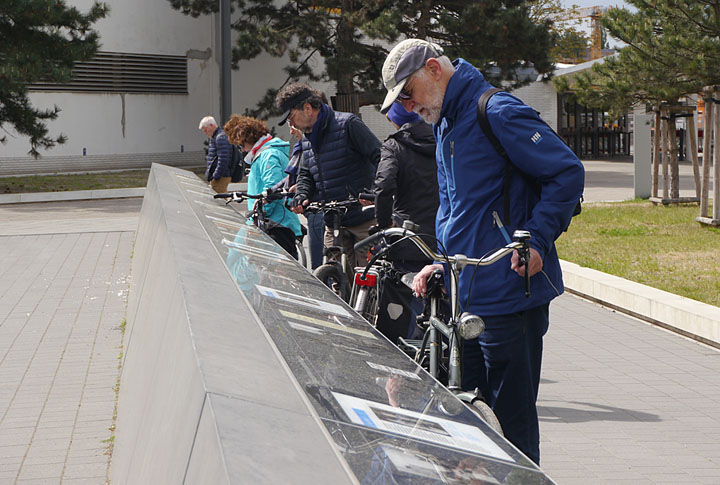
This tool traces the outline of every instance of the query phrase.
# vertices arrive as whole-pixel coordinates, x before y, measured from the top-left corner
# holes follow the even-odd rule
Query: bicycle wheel
[[[373,287],[375,288],[370,288],[366,304],[365,309],[362,313],[362,315],[371,325],[376,326],[377,322],[378,304],[378,291],[377,287]]]
[[[307,256],[303,245],[300,239],[296,239],[295,243],[296,245],[298,256],[298,261],[303,267],[308,268]]]
[[[501,425],[498,419],[493,411],[485,402],[480,399],[476,399],[470,406],[473,411],[485,422],[493,429],[497,432],[502,436],[504,435]]]
[[[313,273],[317,278],[337,295],[345,301],[348,301],[349,297],[349,290],[346,278],[339,266],[332,264],[325,264],[318,267]]]
[[[376,325],[377,308],[377,287],[356,287],[353,289],[350,303],[354,310],[367,320],[370,324],[374,326]]]

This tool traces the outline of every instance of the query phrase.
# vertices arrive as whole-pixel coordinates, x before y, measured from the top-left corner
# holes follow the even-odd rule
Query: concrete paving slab
[[[139,198],[7,205],[0,206],[0,483],[14,482],[24,469],[28,474],[35,465],[50,464],[62,456],[67,466],[62,483],[105,483],[109,455],[103,455],[112,417],[109,406],[86,416],[73,408],[46,407],[61,388],[80,381],[84,399],[77,403],[93,402],[94,395],[114,395],[112,363],[119,353],[120,325],[125,310],[133,234],[141,202]],[[553,302],[539,399],[542,466],[559,484],[616,483],[718,483],[720,477],[720,425],[717,409],[720,393],[720,353],[712,348],[571,295],[565,295]],[[74,363],[50,360],[64,344],[82,312],[73,301],[89,306],[95,296],[104,300],[95,337],[95,351]],[[619,200],[632,198],[631,165],[613,162],[586,163],[590,177],[585,200]],[[94,260],[86,255],[95,237],[115,248],[115,259],[107,265],[100,264],[102,252],[94,245]],[[81,443],[99,442],[102,446],[73,447],[59,436],[68,425]],[[93,332],[71,334],[80,339],[91,339]],[[102,360],[103,370],[96,373],[95,366]],[[59,480],[31,479],[55,484]],[[66,377],[52,369],[66,369]],[[62,399],[71,399],[72,392],[63,395]],[[594,285],[586,280],[576,285]],[[44,434],[48,439],[32,439]]]
[[[28,219],[45,226],[43,234],[0,236],[0,274],[4,283],[0,289],[0,336],[0,376],[4,376],[0,404],[0,453],[5,456],[0,466],[3,472],[0,482],[31,482],[58,483],[64,478],[78,477],[100,484],[106,481],[109,460],[107,439],[111,436],[115,399],[114,386],[119,372],[117,368],[122,336],[121,325],[123,314],[116,309],[124,307],[134,232],[126,232],[122,218],[128,213],[122,204],[111,207],[100,202],[97,207],[59,205],[5,206],[0,216],[0,227],[15,226],[14,233],[34,232]],[[96,232],[84,217],[93,212],[103,215],[107,232]],[[77,469],[77,453],[92,458],[93,471]],[[93,383],[98,371],[105,381],[102,390],[85,385]],[[87,410],[95,416],[92,427],[80,427]],[[68,231],[68,221],[76,226]],[[96,395],[106,395],[98,402]],[[137,219],[136,214],[127,217]]]

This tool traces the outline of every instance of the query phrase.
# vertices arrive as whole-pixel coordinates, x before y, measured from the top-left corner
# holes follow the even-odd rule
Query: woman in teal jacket
[[[241,147],[247,154],[244,161],[251,167],[248,177],[248,193],[252,195],[260,194],[280,182],[286,175],[284,171],[289,161],[289,143],[281,139],[270,135],[265,122],[252,117],[233,115],[227,123],[224,128],[230,142]],[[268,235],[290,254],[297,259],[297,250],[295,244],[295,237],[301,235],[301,228],[298,216],[287,209],[282,200],[278,200],[264,204],[265,217],[270,221],[267,231]],[[248,200],[249,209],[252,210],[256,200]],[[252,220],[247,222],[252,225]]]

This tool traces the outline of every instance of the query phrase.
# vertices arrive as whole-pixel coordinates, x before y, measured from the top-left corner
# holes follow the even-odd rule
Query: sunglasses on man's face
[[[396,100],[402,101],[406,101],[411,99],[412,95],[412,89],[409,88],[409,83],[410,85],[411,78],[408,78],[403,88],[397,96]]]
[[[412,95],[413,94],[405,89],[407,88],[403,88],[397,96],[397,100],[406,101],[411,99]]]

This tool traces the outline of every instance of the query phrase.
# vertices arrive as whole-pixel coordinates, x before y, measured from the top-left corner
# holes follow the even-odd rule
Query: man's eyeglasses
[[[408,89],[408,86],[410,82],[410,78],[408,78],[403,88],[397,96],[396,100],[407,101],[405,100],[410,100],[412,96],[412,91]]]
[[[287,123],[292,123],[294,119],[298,112],[303,110],[305,103],[306,102],[303,102],[291,109],[286,119]]]

